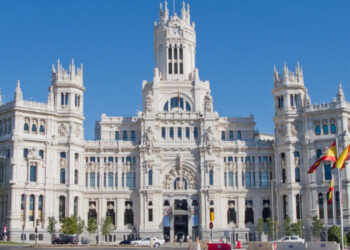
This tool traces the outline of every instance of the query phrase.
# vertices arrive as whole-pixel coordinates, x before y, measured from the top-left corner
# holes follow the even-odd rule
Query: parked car
[[[53,240],[52,244],[76,244],[78,243],[78,239],[74,236],[73,236],[63,235],[65,236],[60,236],[60,237]]]
[[[277,241],[278,242],[298,242],[305,243],[305,240],[297,236],[286,236]]]
[[[124,240],[120,242],[119,241],[119,245],[130,245],[131,244],[131,240]]]
[[[151,246],[151,241],[152,243],[152,247],[159,247],[165,244],[165,240],[160,240],[155,237],[150,237],[152,238],[144,238],[140,240],[136,240],[131,242],[132,245],[139,246]]]

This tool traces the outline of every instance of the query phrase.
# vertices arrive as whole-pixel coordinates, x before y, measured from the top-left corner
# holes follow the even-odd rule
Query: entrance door
[[[182,237],[184,241],[185,241],[188,234],[188,215],[175,215],[174,218],[174,237],[178,243]]]

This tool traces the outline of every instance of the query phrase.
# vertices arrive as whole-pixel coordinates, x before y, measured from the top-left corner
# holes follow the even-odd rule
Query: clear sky
[[[273,85],[273,64],[281,70],[284,60],[291,69],[299,60],[304,71],[305,82],[313,103],[330,102],[337,92],[337,82],[342,81],[346,97],[350,98],[350,1],[344,0],[333,1],[325,0],[219,0],[190,0],[192,20],[196,22],[197,40],[197,65],[201,79],[210,81],[215,108],[221,116],[247,116],[253,113],[257,122],[257,129],[262,132],[273,133],[273,100],[271,92]],[[51,66],[59,57],[66,68],[73,57],[77,64],[84,63],[85,104],[85,134],[87,139],[93,139],[95,121],[100,119],[102,113],[114,116],[132,116],[142,109],[141,96],[141,88],[142,80],[151,80],[154,66],[153,51],[153,24],[158,18],[160,0],[144,0],[92,1],[84,0],[34,1],[0,0],[0,87],[5,102],[12,100],[17,79],[21,80],[24,98],[39,101],[46,101],[51,74]],[[181,1],[176,0],[176,10],[180,13]],[[168,3],[171,11],[172,1]]]

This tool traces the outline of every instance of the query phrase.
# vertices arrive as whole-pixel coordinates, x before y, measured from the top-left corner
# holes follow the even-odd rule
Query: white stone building
[[[301,217],[306,228],[310,225],[312,216],[319,214],[326,225],[336,223],[336,214],[327,213],[326,195],[329,183],[329,164],[323,164],[317,174],[306,176],[306,171],[316,158],[317,149],[323,152],[333,141],[336,133],[345,131],[340,137],[341,147],[348,143],[349,119],[350,104],[346,102],[340,86],[335,102],[312,106],[303,81],[302,69],[298,66],[294,74],[285,67],[281,76],[275,69],[273,94],[276,101],[275,112],[276,136],[256,132],[254,117],[220,117],[214,109],[209,82],[201,80],[195,62],[196,39],[195,26],[190,20],[189,6],[183,5],[180,16],[170,16],[166,2],[163,9],[161,5],[159,21],[154,24],[154,53],[156,62],[153,79],[142,83],[143,110],[134,117],[109,117],[103,114],[95,127],[95,141],[84,140],[84,100],[83,69],[75,67],[73,62],[66,71],[59,62],[52,70],[52,77],[47,104],[23,100],[19,81],[15,93],[14,100],[0,106],[0,227],[6,226],[10,240],[34,240],[34,227],[38,226],[39,241],[50,241],[50,236],[46,231],[49,216],[61,220],[66,216],[77,215],[87,221],[91,217],[95,217],[99,223],[107,216],[112,217],[116,229],[105,240],[111,243],[129,237],[154,235],[159,237],[170,236],[170,241],[183,234],[193,237],[209,238],[211,213],[214,213],[214,238],[233,232],[243,241],[256,239],[256,227],[258,219],[272,216],[281,222],[286,214],[295,222]],[[349,226],[350,191],[349,186],[350,170],[346,169],[343,174],[344,182],[344,203],[345,223]]]

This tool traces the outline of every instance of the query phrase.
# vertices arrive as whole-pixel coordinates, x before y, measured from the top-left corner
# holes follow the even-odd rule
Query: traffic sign
[[[212,229],[213,229],[213,225],[214,227],[212,220],[209,224],[209,228]]]

